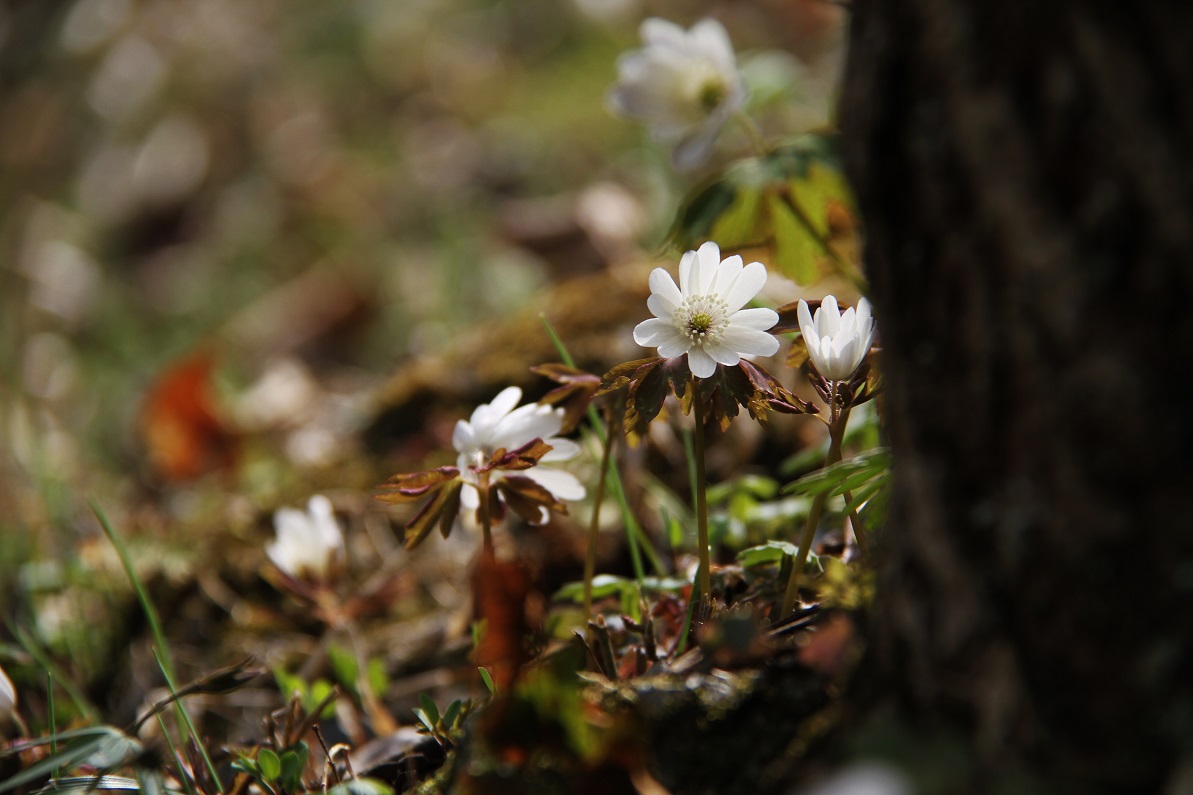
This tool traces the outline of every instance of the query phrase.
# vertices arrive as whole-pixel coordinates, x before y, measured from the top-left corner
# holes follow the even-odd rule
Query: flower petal
[[[694,294],[701,295],[710,293],[716,280],[717,272],[721,263],[719,246],[713,241],[707,241],[697,249],[698,277],[696,281]]]
[[[741,308],[759,292],[767,281],[767,272],[765,266],[758,262],[753,262],[743,268],[736,278],[721,292],[731,312]]]
[[[507,415],[494,429],[490,442],[493,449],[503,448],[509,451],[520,447],[536,438],[544,439],[559,432],[562,426],[563,416],[562,411],[535,404],[528,404]]]
[[[670,318],[683,302],[683,295],[668,272],[661,268],[656,268],[650,273],[649,284],[652,293],[648,301],[648,307],[658,318]]]
[[[673,358],[681,355],[689,351],[692,347],[692,342],[676,329],[673,336],[664,340],[657,345],[658,355],[665,358]]]
[[[564,438],[554,437],[543,437],[545,443],[551,446],[552,450],[547,453],[540,459],[543,463],[555,461],[564,461],[572,459],[580,453],[580,446],[574,441]]]
[[[561,470],[545,467],[537,467],[525,471],[518,474],[532,480],[545,488],[561,500],[573,501],[583,499],[586,494],[586,490],[582,483],[572,474]]]
[[[696,264],[697,260],[697,255],[696,251],[688,251],[682,255],[679,266],[679,273],[680,277],[679,288],[684,297],[690,296],[696,294],[692,271]]]
[[[466,482],[461,486],[460,497],[461,505],[468,510],[476,510],[479,506],[479,493],[477,488],[472,484]]]
[[[719,264],[713,289],[719,294],[724,296],[741,273],[743,269],[743,261],[740,255],[733,255],[726,258]]]
[[[805,300],[801,299],[797,306],[797,316],[801,332],[806,338],[815,336],[818,337],[808,304]]]
[[[687,34],[681,26],[668,20],[652,17],[643,21],[639,28],[639,34],[642,41],[647,45],[681,48],[686,44]]]
[[[696,23],[688,33],[688,38],[701,55],[717,65],[723,72],[736,77],[736,63],[735,54],[728,33],[722,24],[715,19],[707,18]]]
[[[705,342],[703,346],[703,351],[717,363],[726,366],[734,366],[738,364],[741,358],[740,353],[722,339],[714,341],[710,340]]]
[[[688,357],[688,366],[693,375],[700,378],[709,378],[715,373],[717,362],[700,347],[694,346],[687,351]]]
[[[656,317],[643,321],[636,326],[633,333],[633,337],[636,343],[645,347],[657,347],[676,337],[686,340],[673,323]]]
[[[455,450],[460,453],[478,448],[479,444],[475,434],[471,425],[463,420],[458,420],[454,429],[452,437],[452,443]]]
[[[840,314],[837,302],[834,296],[830,294],[823,298],[820,308],[816,311],[815,319],[818,335],[822,337],[830,337],[835,335],[840,326]]]
[[[737,326],[755,329],[761,331],[766,331],[775,325],[779,319],[777,312],[768,308],[751,308],[739,310],[731,315],[729,319],[731,326]]]
[[[775,354],[779,347],[779,340],[767,332],[749,328],[731,326],[723,332],[720,342],[742,355],[761,356],[770,356]]]

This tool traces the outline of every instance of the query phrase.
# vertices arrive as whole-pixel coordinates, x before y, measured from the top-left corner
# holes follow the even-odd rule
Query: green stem
[[[753,149],[758,156],[764,156],[768,154],[768,149],[760,129],[755,121],[749,115],[744,112],[738,112],[735,117],[741,125],[747,136]]]
[[[595,496],[594,494],[587,545],[584,574],[584,612],[590,615],[592,607],[592,583],[595,572],[595,567],[599,529],[601,505],[603,501],[613,443],[611,434],[607,434],[602,443],[602,453]]]
[[[702,608],[698,614],[702,618],[707,616],[711,601],[710,558],[707,507],[705,463],[704,406],[698,390],[698,383],[693,379],[691,387],[695,392],[693,396],[695,425],[694,436],[696,475],[696,488],[697,538],[699,565],[696,584],[696,593]]]
[[[200,754],[218,791],[222,794],[225,790],[217,770],[201,737],[198,733],[189,715],[181,703],[170,672],[168,671],[164,660],[158,649],[154,649],[153,653],[171,694],[174,698],[174,704],[176,713],[185,726]]]
[[[813,500],[800,541],[799,549],[790,574],[780,612],[781,616],[786,616],[794,612],[802,573],[806,565],[817,527],[829,493],[825,491],[816,495]],[[829,424],[830,444],[824,466],[830,466],[841,459],[841,450],[845,427],[848,419],[848,410],[842,411],[838,417],[836,405],[837,383],[833,382],[830,400],[830,420]]]
[[[104,532],[114,547],[148,621],[160,658],[160,664],[168,681],[174,673],[169,647],[156,610],[133,566],[126,547],[121,538],[111,526],[105,514],[94,501],[88,501]]]
[[[645,577],[640,554],[645,553],[658,575],[663,577],[667,572],[661,559],[645,532],[636,520],[630,508],[616,459],[610,459],[610,490],[617,501],[625,529],[635,575],[640,587]],[[576,363],[544,314],[540,314],[540,320],[564,364],[575,369]],[[601,444],[605,444],[607,439],[606,429],[594,407],[589,405],[587,411],[588,417],[593,430]]]
[[[869,560],[869,544],[866,535],[865,529],[857,510],[849,511],[850,523],[854,537],[857,543],[859,554],[862,560]],[[852,503],[853,497],[851,491],[844,491],[843,496],[847,504]]]

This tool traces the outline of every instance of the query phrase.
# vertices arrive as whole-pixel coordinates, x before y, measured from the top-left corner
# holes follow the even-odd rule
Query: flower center
[[[706,295],[688,296],[673,315],[673,323],[692,343],[702,345],[707,341],[716,341],[729,325],[729,312],[727,303],[717,295]]]
[[[727,94],[727,88],[723,80],[715,78],[707,80],[701,84],[698,94],[698,100],[701,107],[705,112],[711,112],[721,105]]]

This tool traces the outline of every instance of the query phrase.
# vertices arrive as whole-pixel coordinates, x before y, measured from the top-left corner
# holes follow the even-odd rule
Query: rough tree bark
[[[1193,4],[1059,0],[855,0],[842,118],[848,164],[867,231],[867,259],[883,348],[887,409],[898,496],[886,536],[869,671],[912,725],[945,726],[967,738],[988,763],[1017,760],[1094,789],[1157,792],[1189,773],[1193,739],[1193,402],[1181,383],[1193,352]]]

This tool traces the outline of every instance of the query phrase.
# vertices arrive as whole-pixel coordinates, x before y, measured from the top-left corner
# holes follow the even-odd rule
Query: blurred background
[[[749,110],[769,136],[787,136],[827,125],[841,56],[842,13],[831,3],[789,0],[713,3],[655,0],[253,0],[8,0],[0,11],[0,621],[30,625],[45,645],[102,669],[103,649],[75,647],[65,627],[94,620],[110,606],[79,597],[76,588],[126,588],[87,501],[95,500],[128,538],[148,578],[188,583],[199,570],[260,566],[271,511],[323,489],[343,512],[368,502],[368,488],[403,462],[425,460],[473,399],[488,399],[503,385],[470,368],[417,369],[466,345],[484,359],[506,354],[520,373],[551,350],[540,327],[508,329],[510,316],[579,278],[599,332],[589,346],[614,360],[644,355],[622,331],[645,316],[645,279],[621,288],[641,297],[593,307],[592,288],[676,255],[667,238],[681,199],[748,143],[735,128],[726,132],[709,172],[678,175],[642,128],[609,115],[602,103],[620,53],[637,46],[640,20],[657,15],[686,25],[711,14],[728,27],[750,88]],[[513,345],[532,336],[536,352],[482,350],[485,339]],[[563,338],[584,350],[580,332]]]

